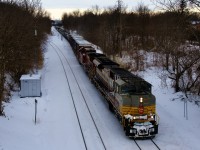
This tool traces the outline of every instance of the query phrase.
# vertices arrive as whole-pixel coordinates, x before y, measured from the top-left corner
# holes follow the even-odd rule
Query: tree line
[[[41,4],[39,0],[1,0],[0,3],[0,115],[4,114],[3,113],[3,109],[2,102],[9,99],[11,90],[14,90],[15,86],[19,86],[19,80],[22,74],[30,73],[31,71],[33,74],[36,67],[42,67],[43,58],[43,54],[41,44],[45,41],[47,33],[50,33],[51,24],[49,15],[42,9]]]
[[[122,52],[125,51],[132,55],[135,63],[135,70],[139,70],[142,68],[141,64],[143,57],[140,52],[140,50],[151,51],[160,55],[156,60],[168,73],[168,77],[173,81],[173,86],[176,92],[181,91],[185,92],[186,97],[188,92],[191,92],[200,95],[200,24],[200,17],[199,13],[200,3],[198,0],[158,0],[154,1],[156,6],[162,8],[162,11],[156,12],[151,11],[147,6],[142,3],[137,6],[134,11],[127,11],[126,7],[121,0],[117,0],[117,5],[101,10],[98,6],[94,6],[93,8],[83,12],[83,13],[78,10],[71,13],[64,13],[62,19],[64,27],[69,30],[75,30],[80,34],[93,43],[101,47],[104,52],[109,56],[122,56]],[[196,12],[193,11],[195,8]]]

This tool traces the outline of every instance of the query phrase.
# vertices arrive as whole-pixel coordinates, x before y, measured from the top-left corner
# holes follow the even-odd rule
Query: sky
[[[42,5],[45,10],[49,12],[52,19],[61,19],[63,13],[66,12],[71,12],[78,9],[81,10],[86,10],[92,8],[92,6],[98,5],[101,8],[106,8],[110,6],[113,6],[117,4],[117,0],[55,0],[41,0]],[[128,8],[129,9],[133,9],[140,3],[142,3],[148,6],[150,7],[148,8],[153,8],[152,0],[123,0],[123,2]]]

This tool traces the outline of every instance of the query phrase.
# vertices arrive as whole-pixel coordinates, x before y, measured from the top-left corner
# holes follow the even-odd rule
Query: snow
[[[155,140],[158,145],[163,149],[177,150],[198,150],[200,149],[199,140],[200,131],[199,129],[200,125],[200,121],[199,117],[200,113],[200,109],[193,103],[192,102],[188,102],[188,121],[184,116],[184,102],[179,100],[179,97],[183,94],[181,93],[174,93],[174,91],[169,85],[166,87],[162,87],[162,85],[159,78],[159,74],[155,73],[156,72],[161,72],[161,70],[159,71],[155,71],[156,69],[154,68],[152,69],[146,70],[146,71],[142,73],[144,78],[153,85],[153,93],[155,94],[157,101],[157,112],[160,117],[160,121],[159,132]],[[168,85],[171,82],[167,81]],[[177,98],[177,100],[173,100]]]
[[[43,69],[39,72],[42,77],[42,97],[30,98],[20,98],[17,92],[13,93],[10,103],[4,103],[5,117],[0,117],[0,150],[62,150],[66,149],[79,150],[85,149],[77,118],[72,99],[77,107],[77,111],[85,139],[89,150],[99,150],[103,149],[101,142],[88,111],[82,95],[83,94],[101,135],[107,149],[122,150],[138,149],[134,141],[125,136],[123,128],[113,114],[109,111],[107,103],[87,77],[82,67],[78,63],[68,42],[62,38],[56,30],[52,28],[53,32],[49,37],[46,47],[45,62]],[[184,102],[179,99],[181,93],[175,93],[169,85],[164,87],[160,80],[158,72],[155,68],[151,68],[139,74],[153,85],[153,91],[157,100],[157,112],[160,118],[159,134],[153,139],[162,150],[200,150],[199,140],[200,130],[199,131],[200,123],[200,110],[193,102],[188,102],[188,121],[184,116],[183,110],[184,106]],[[68,64],[65,59],[61,57],[69,82],[71,89],[69,88],[63,68],[59,59],[52,45],[56,45],[65,55],[69,62]],[[145,149],[149,149],[150,141],[143,140],[138,142]],[[37,99],[37,123],[34,122],[35,112],[35,99]],[[70,72],[69,63],[71,67],[76,77],[76,80]],[[80,84],[81,92],[75,80]],[[70,89],[74,95],[71,99]],[[167,80],[167,84],[171,83]]]
[[[20,79],[21,80],[40,80],[41,79],[41,75],[37,74],[29,74],[25,75],[22,75]]]

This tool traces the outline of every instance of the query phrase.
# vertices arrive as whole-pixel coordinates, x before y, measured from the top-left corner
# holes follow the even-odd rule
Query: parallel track
[[[72,91],[70,86],[68,77],[62,60],[60,54],[64,57],[73,75],[76,82],[76,84],[77,84],[83,98],[84,102],[86,105],[88,111],[95,127],[100,139],[104,149],[106,150],[106,147],[102,137],[100,133],[96,123],[93,116],[87,103],[86,99],[80,86],[75,75],[71,66],[67,58],[66,57],[57,45],[52,42],[50,43],[49,41],[49,43],[55,51],[57,54],[59,58],[62,65],[69,88],[71,97],[72,99],[74,108],[78,122],[80,129],[84,144],[86,150],[88,150],[87,142],[86,141],[83,131],[80,120],[77,110],[77,107],[74,100],[74,95],[73,97]]]

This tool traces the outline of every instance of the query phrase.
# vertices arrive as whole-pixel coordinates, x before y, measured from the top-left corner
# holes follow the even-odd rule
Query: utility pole
[[[188,119],[188,110],[187,99],[185,99],[184,102],[184,116],[186,119],[187,121]]]
[[[35,98],[35,124],[36,126],[37,118],[37,100]]]
[[[3,105],[2,107],[3,103],[2,105],[3,97],[4,86],[5,80],[5,76],[4,78],[5,74],[5,64],[6,66],[5,62],[6,63],[4,54],[3,56],[0,56],[1,57],[0,62],[1,60],[0,67],[0,116],[3,115]],[[1,48],[2,50],[2,47]]]
[[[116,1],[118,2],[118,14],[119,12],[118,16],[119,14],[118,19],[118,25],[117,25],[119,29],[118,32],[118,51],[120,54],[120,58],[121,56],[121,44],[122,30],[122,23],[121,19],[122,7],[122,1],[120,0]]]
[[[37,54],[38,56],[37,49],[35,49],[35,59],[34,57],[35,61],[36,73],[37,75],[38,72],[38,58]],[[37,37],[37,30],[35,26],[35,31],[34,36],[35,34],[35,40],[38,40],[36,39]]]

